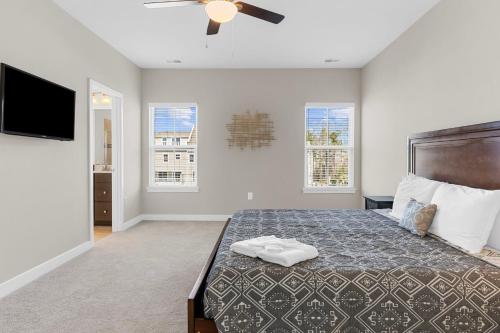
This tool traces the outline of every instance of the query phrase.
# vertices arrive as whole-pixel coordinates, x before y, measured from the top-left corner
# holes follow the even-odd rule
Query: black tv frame
[[[39,138],[55,140],[62,141],[74,141],[75,133],[76,107],[76,91],[56,83],[35,75],[15,67],[9,65],[4,63],[0,63],[0,133],[11,135]],[[37,79],[44,81],[48,83],[69,91],[74,94],[73,105],[73,138],[68,138],[35,134],[4,130],[4,97],[5,91],[5,70],[8,68],[17,71]]]

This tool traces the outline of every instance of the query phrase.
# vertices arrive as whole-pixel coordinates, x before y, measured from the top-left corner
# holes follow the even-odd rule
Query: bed
[[[500,269],[480,259],[464,253],[432,237],[420,238],[398,227],[396,222],[378,212],[363,210],[249,210],[236,213],[226,225],[188,300],[188,333],[242,332],[306,333],[335,332],[421,332],[500,332]],[[408,171],[431,179],[487,189],[500,189],[500,122],[491,123],[418,134],[408,139]],[[287,268],[232,253],[228,247],[235,241],[271,234],[286,238],[295,237],[299,240],[317,247],[320,254],[318,258]]]

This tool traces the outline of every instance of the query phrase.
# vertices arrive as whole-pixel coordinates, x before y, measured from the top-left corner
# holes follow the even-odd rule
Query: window
[[[197,120],[198,112],[196,104],[150,104],[150,127],[149,131],[150,137],[150,177],[148,190],[154,192],[194,192],[198,191],[197,182],[197,163],[194,163],[196,159],[198,135],[197,134]],[[169,158],[170,155],[176,158]]]
[[[164,182],[162,183],[168,182],[172,182],[173,178],[173,176],[172,172],[161,172],[161,171],[155,173],[155,178],[160,182]]]
[[[156,177],[159,178],[168,178],[168,172],[156,172]]]
[[[329,192],[334,192],[354,193],[354,141],[354,104],[307,104],[305,111],[305,184],[304,193]]]

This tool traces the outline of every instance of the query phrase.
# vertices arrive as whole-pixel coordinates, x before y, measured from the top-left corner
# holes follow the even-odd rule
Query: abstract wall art
[[[274,136],[274,123],[270,118],[269,114],[257,112],[252,113],[248,110],[245,114],[234,114],[232,118],[232,123],[225,125],[229,133],[228,144],[230,148],[235,147],[239,148],[242,150],[249,148],[253,150],[264,147],[269,147],[275,139]]]

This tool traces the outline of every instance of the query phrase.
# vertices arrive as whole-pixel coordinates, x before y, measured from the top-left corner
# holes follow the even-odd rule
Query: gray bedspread
[[[317,333],[340,332],[350,333],[373,332],[377,333],[472,332],[500,332],[500,269],[429,237],[422,239],[397,226],[395,222],[372,211],[356,210],[248,210],[236,213],[226,231],[208,279],[204,297],[206,316],[215,320],[219,332]],[[264,235],[273,235],[286,238],[296,237],[300,241],[313,245],[319,250],[320,257],[286,268],[233,253],[228,249],[233,242]]]

